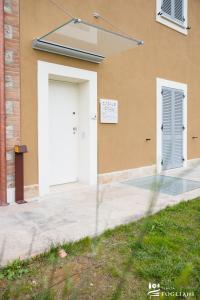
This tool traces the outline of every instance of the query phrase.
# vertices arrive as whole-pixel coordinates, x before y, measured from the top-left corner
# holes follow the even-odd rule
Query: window
[[[164,170],[175,168],[187,165],[187,84],[166,80],[161,78],[157,78],[157,172],[159,173]]]
[[[156,20],[161,23],[184,34],[187,34],[187,4],[188,0],[157,0],[157,9]]]

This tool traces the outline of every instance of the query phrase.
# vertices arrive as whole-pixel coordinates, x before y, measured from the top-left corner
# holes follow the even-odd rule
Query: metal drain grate
[[[200,188],[200,182],[196,181],[188,180],[186,179],[167,176],[161,175],[154,175],[156,176],[151,176],[130,180],[122,183],[126,184],[144,189],[145,189],[170,195],[177,195],[196,189]]]

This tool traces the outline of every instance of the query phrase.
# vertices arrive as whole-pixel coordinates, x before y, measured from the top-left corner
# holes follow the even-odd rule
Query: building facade
[[[199,20],[200,2],[195,0],[130,0],[122,1],[90,0],[82,1],[76,0],[56,1],[63,9],[61,9],[50,0],[3,0],[0,5],[0,69],[1,75],[0,96],[0,110],[1,116],[0,123],[0,201],[1,205],[14,202],[15,188],[14,144],[26,144],[29,152],[24,155],[25,189],[26,197],[47,194],[52,185],[78,181],[95,185],[98,173],[101,182],[126,179],[137,173],[150,174],[172,168],[184,167],[200,157],[200,141],[199,134],[200,128],[199,109],[200,87],[199,83],[200,73],[200,41]],[[66,15],[66,10],[75,17],[94,25],[116,32],[120,30],[131,36],[144,40],[144,45],[108,57],[99,64],[75,58],[39,50],[33,48],[32,41],[48,33],[72,18]],[[113,123],[101,122],[102,102],[107,99],[115,99],[118,106],[118,121]],[[94,18],[93,12],[99,12],[103,18]]]

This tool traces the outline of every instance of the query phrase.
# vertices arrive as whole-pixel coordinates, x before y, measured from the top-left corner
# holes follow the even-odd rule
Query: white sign
[[[100,122],[103,123],[118,123],[118,102],[117,100],[105,99],[100,99]]]

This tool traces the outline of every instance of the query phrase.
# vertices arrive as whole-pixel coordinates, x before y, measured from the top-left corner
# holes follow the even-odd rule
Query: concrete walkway
[[[112,183],[112,184],[101,186],[100,191],[100,204],[98,212],[98,228],[96,228],[96,189],[78,184],[70,184],[59,188],[51,192],[51,194],[45,197],[34,199],[28,203],[23,205],[14,204],[7,207],[0,207],[0,264],[3,265],[16,258],[24,258],[32,256],[42,252],[47,249],[52,244],[61,243],[67,241],[77,240],[86,236],[91,236],[95,235],[97,230],[98,234],[109,228],[113,228],[117,225],[127,223],[142,217],[147,211],[150,199],[154,196],[151,191],[138,188],[121,183]],[[154,212],[164,208],[168,205],[173,205],[183,200],[187,200],[200,196],[200,188],[177,196],[172,196],[164,194],[157,195],[157,200],[154,208]],[[166,172],[166,175],[182,177],[200,181],[200,167],[197,168],[180,170],[178,174],[175,170]]]

